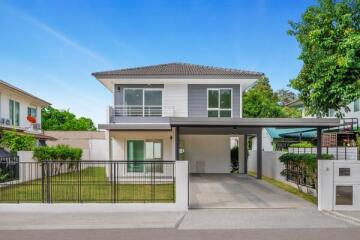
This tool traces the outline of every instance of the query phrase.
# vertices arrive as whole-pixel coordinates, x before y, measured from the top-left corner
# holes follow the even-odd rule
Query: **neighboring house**
[[[339,126],[332,128],[327,129],[323,131],[324,140],[323,143],[329,143],[329,146],[353,146],[355,143],[356,134],[356,130],[360,127],[359,123],[360,119],[360,99],[358,99],[348,105],[349,110],[347,113],[343,108],[340,112],[344,115],[340,120]],[[299,108],[302,112],[302,118],[315,118],[315,116],[308,115],[306,114],[303,102],[300,100],[296,100],[286,105],[289,107]],[[337,118],[336,113],[333,109],[329,109],[328,116],[324,118]]]
[[[354,131],[359,127],[360,115],[360,99],[359,99],[347,105],[350,111],[346,112],[343,110],[341,111],[344,115],[338,127],[331,128],[323,130],[323,146],[328,142],[331,147],[342,146],[353,146],[356,132]],[[264,151],[269,151],[287,149],[289,145],[303,140],[310,141],[316,140],[316,129],[306,128],[303,129],[299,128],[282,129],[270,128],[264,128],[262,136],[263,142],[262,146]],[[304,105],[301,100],[296,100],[286,105],[286,106],[299,109],[302,113],[302,118],[315,118],[315,116],[306,115]],[[330,109],[327,118],[336,118],[334,110]],[[252,138],[252,150],[256,149],[256,138]],[[334,139],[332,143],[329,139]]]
[[[262,133],[262,149],[265,151],[279,151],[286,150],[292,143],[296,143],[300,141],[311,141],[316,139],[316,130],[309,128],[293,128],[289,129],[279,128],[263,128]],[[255,150],[257,147],[256,138],[252,138],[252,150]]]
[[[337,124],[338,120],[308,119],[250,119],[242,118],[242,96],[244,91],[253,85],[264,73],[181,63],[164,64],[93,73],[94,77],[98,79],[113,95],[114,103],[108,110],[108,122],[104,124],[99,124],[99,129],[106,129],[106,138],[108,142],[107,159],[112,160],[178,160],[185,159],[189,161],[189,173],[229,173],[231,169],[230,150],[231,143],[237,142],[239,149],[239,172],[247,172],[246,153],[246,135],[255,134],[261,137],[261,128],[266,127],[316,127],[333,126]],[[125,168],[118,171],[130,174],[147,171],[142,164],[131,163]],[[261,167],[262,161],[261,150],[257,154],[258,178],[261,178]],[[164,169],[158,168],[159,174],[163,173]],[[237,138],[236,142],[231,139]]]
[[[345,112],[343,108],[340,112],[344,114],[343,118],[346,119],[357,119],[357,123],[358,122],[360,121],[360,98],[349,104],[348,107],[350,111],[346,112]],[[302,101],[300,100],[296,100],[292,102],[287,104],[286,106],[296,108],[300,110],[301,110],[303,119],[304,118],[313,118],[317,116],[315,116],[307,115],[305,111],[304,105]],[[336,117],[336,113],[333,109],[329,109],[328,113],[328,117],[330,118],[334,118]]]
[[[50,105],[50,103],[35,96],[0,79],[0,129],[11,130],[15,130],[20,133],[24,133],[29,134],[34,136],[38,139],[40,143],[44,143],[45,140],[54,139],[51,137],[47,136],[42,133],[41,126],[41,109]]]

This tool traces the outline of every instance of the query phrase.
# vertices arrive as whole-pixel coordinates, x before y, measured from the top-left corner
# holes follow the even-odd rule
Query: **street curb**
[[[355,225],[360,226],[360,219],[350,216],[334,211],[322,210],[320,211],[326,215],[331,216],[336,218],[347,222]]]

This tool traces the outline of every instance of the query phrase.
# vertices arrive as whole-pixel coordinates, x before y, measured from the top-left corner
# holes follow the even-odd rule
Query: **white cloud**
[[[5,9],[14,16],[24,20],[28,23],[29,23],[46,33],[50,35],[65,44],[71,47],[77,51],[87,56],[100,63],[105,64],[110,66],[111,65],[108,60],[107,60],[103,57],[97,53],[83,46],[74,40],[57,30],[51,27],[45,23],[32,16],[12,7],[8,6],[5,6]]]

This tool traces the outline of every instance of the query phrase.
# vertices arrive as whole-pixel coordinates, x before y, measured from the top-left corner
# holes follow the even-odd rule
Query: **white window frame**
[[[129,164],[128,153],[128,141],[143,141],[144,143],[144,157],[143,161],[157,161],[161,162],[164,161],[164,140],[162,139],[155,139],[133,138],[128,138],[130,139],[125,139],[124,144],[125,147],[124,156],[125,161]],[[161,143],[161,159],[146,159],[146,142]],[[142,172],[134,172],[128,171],[127,164],[125,169],[126,173],[127,174],[131,173],[132,174],[136,173],[138,174],[146,172],[145,170],[145,166]],[[161,174],[165,172],[163,170],[161,173],[157,173],[157,174]]]
[[[142,94],[143,98],[142,101],[142,105],[139,105],[140,108],[141,106],[143,110],[142,113],[143,113],[142,116],[143,118],[145,115],[145,91],[161,91],[161,102],[162,100],[161,107],[165,106],[163,104],[163,88],[124,88],[123,91],[123,106],[126,106],[125,101],[125,91],[128,90],[142,90]],[[150,106],[152,106],[151,104]],[[154,104],[153,106],[155,106]]]
[[[358,99],[354,101],[354,107],[353,105],[354,109],[354,112],[358,112],[360,111],[360,99]],[[357,103],[359,105],[357,110],[355,111],[355,107]]]
[[[233,88],[207,88],[207,117],[208,115],[208,111],[218,111],[218,117],[216,118],[226,118],[220,116],[220,111],[223,110],[230,110],[231,112],[231,119],[233,116]],[[229,109],[227,108],[220,108],[220,90],[230,90],[231,92],[231,105]],[[214,90],[218,91],[218,108],[209,108],[209,91],[212,91],[211,90],[215,91]]]

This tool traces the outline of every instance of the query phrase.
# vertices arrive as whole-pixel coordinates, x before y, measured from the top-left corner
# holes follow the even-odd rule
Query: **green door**
[[[144,141],[142,140],[128,140],[127,143],[127,157],[128,161],[143,161],[144,159]],[[130,172],[143,172],[144,170],[144,164],[142,163],[129,163],[127,166],[127,171]]]

